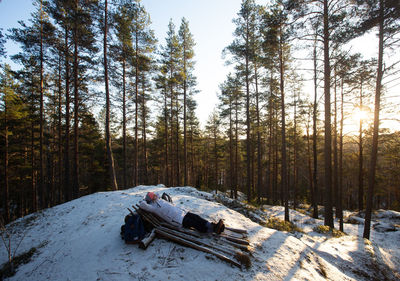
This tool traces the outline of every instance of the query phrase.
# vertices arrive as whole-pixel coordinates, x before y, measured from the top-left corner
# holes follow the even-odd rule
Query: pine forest
[[[290,222],[289,210],[306,203],[315,218],[324,211],[324,224],[334,228],[334,218],[341,219],[338,228],[343,228],[343,210],[358,210],[365,213],[364,237],[369,239],[371,212],[378,209],[400,210],[400,155],[399,96],[393,90],[399,83],[400,4],[398,0],[287,0],[265,1],[243,0],[233,22],[232,41],[221,51],[229,73],[219,85],[218,101],[205,124],[201,124],[197,111],[197,97],[202,95],[196,75],[196,38],[186,17],[179,22],[170,21],[164,38],[156,38],[150,15],[140,0],[34,0],[35,10],[28,21],[20,21],[18,26],[6,30],[0,27],[0,169],[1,215],[6,223],[31,213],[100,191],[120,190],[140,185],[191,186],[201,190],[227,192],[234,199],[242,192],[251,204],[281,205],[285,207],[285,220]],[[367,34],[373,34],[370,44],[377,50],[370,59],[349,46]],[[5,41],[10,41],[21,50],[10,56]],[[390,121],[395,124],[388,128],[381,125]],[[20,67],[11,67],[8,61]],[[355,129],[348,130],[350,122]]]

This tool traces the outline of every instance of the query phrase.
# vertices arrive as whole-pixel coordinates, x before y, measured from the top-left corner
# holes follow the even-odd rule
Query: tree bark
[[[289,221],[289,207],[288,203],[289,199],[289,193],[287,179],[287,170],[286,147],[286,138],[285,107],[285,103],[284,80],[284,72],[283,49],[283,43],[280,37],[279,48],[279,57],[280,79],[280,83],[281,105],[281,124],[282,127],[281,132],[281,139],[282,143],[281,152],[281,183],[283,195],[285,210],[285,221]],[[282,35],[282,29],[281,31],[281,37]]]
[[[111,183],[113,190],[118,190],[118,186],[117,184],[114,165],[114,161],[112,152],[112,148],[110,130],[110,97],[108,79],[108,72],[107,49],[107,42],[108,20],[108,2],[109,1],[105,0],[104,13],[104,37],[103,46],[104,64],[104,68],[106,99],[106,118],[105,122],[106,138],[106,144],[107,154],[109,165],[109,174],[111,181]]]
[[[364,188],[363,177],[364,179],[363,170],[363,122],[362,118],[360,118],[359,123],[359,164],[359,170],[358,181],[359,179],[358,194],[358,207],[360,211],[363,210],[364,204]],[[361,81],[360,90],[360,111],[362,110],[363,104],[363,84]]]
[[[380,100],[382,84],[383,70],[383,66],[384,38],[383,34],[384,30],[384,0],[380,0],[379,28],[379,40],[378,61],[377,74],[376,87],[375,98],[374,119],[373,138],[372,143],[371,160],[369,170],[368,185],[366,205],[365,225],[364,226],[363,238],[369,239],[370,235],[371,217],[373,201],[373,196],[375,183],[378,147],[379,127]]]
[[[70,78],[69,74],[70,70],[69,60],[68,33],[69,33],[67,27],[65,30],[65,90],[65,94],[66,98],[65,105],[65,131],[64,164],[64,201],[70,201],[72,198],[70,183],[70,155],[69,151],[70,143]]]
[[[39,158],[40,178],[39,183],[39,202],[40,208],[45,208],[46,202],[45,195],[46,197],[44,178],[45,180],[44,169],[44,160],[43,162],[44,154],[44,149],[43,145],[44,137],[44,105],[43,82],[43,59],[44,61],[43,54],[43,5],[42,0],[40,2],[40,132],[39,141],[40,145],[39,149],[40,153]]]
[[[313,208],[313,218],[318,218],[318,200],[319,202],[318,193],[318,185],[317,179],[318,179],[317,175],[318,171],[318,163],[317,140],[317,108],[318,104],[317,89],[317,53],[316,46],[315,44],[313,53],[314,67],[314,92],[313,115],[313,146],[312,144],[313,150],[313,188],[314,186],[312,202]]]
[[[78,30],[78,26],[77,19],[75,19],[74,24],[73,41],[74,39],[74,61],[73,65],[74,79],[74,168],[73,175],[74,173],[73,182],[73,192],[72,197],[75,199],[79,197],[79,147],[78,143],[79,137],[79,95],[78,84],[79,86],[78,77],[78,33],[77,35]],[[75,8],[76,16],[78,13],[78,0],[75,0]]]
[[[331,68],[330,70],[329,51],[329,31],[328,8],[328,0],[324,0],[324,16],[323,20],[324,26],[324,41],[324,92],[325,102],[324,100],[325,108],[325,132],[324,149],[325,183],[325,191],[324,195],[325,203],[325,215],[324,224],[330,227],[334,227],[333,219],[332,206],[332,147],[331,124],[331,115],[330,82],[331,78],[330,76]]]

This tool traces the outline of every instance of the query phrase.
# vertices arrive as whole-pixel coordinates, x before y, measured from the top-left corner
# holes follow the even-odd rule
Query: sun
[[[365,109],[361,109],[360,107],[355,107],[352,113],[352,118],[354,122],[358,124],[359,123],[362,121],[366,121],[371,119],[370,113],[369,111]]]

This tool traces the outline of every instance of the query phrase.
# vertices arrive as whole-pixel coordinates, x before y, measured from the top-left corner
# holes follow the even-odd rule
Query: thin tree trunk
[[[138,47],[138,32],[139,31],[135,30],[135,134],[134,151],[135,155],[134,156],[134,184],[136,187],[139,183],[138,180],[138,126],[138,102],[139,104],[138,96],[139,74],[139,65],[138,54],[139,56]]]
[[[66,27],[65,32],[65,93],[66,97],[65,106],[65,142],[64,155],[65,153],[64,160],[64,201],[69,201],[72,199],[70,183],[70,155],[69,151],[70,143],[70,88],[70,78],[69,74],[70,70],[69,61],[68,37],[68,30]]]
[[[186,55],[186,39],[184,35],[182,46],[183,44],[183,72],[184,76],[183,85],[183,91],[184,99],[183,103],[184,110],[184,114],[183,118],[184,126],[183,138],[184,142],[184,157],[183,161],[184,169],[184,186],[187,186],[188,182],[188,178],[187,157],[187,127],[186,129],[187,123],[186,125],[187,119],[187,112],[186,114],[187,106],[187,82]]]
[[[341,119],[340,123],[339,148],[339,194],[338,198],[339,220],[339,227],[340,231],[344,232],[343,221],[343,209],[342,205],[343,195],[343,134],[344,112],[344,94],[343,83],[343,79],[342,77],[341,84]]]
[[[4,158],[4,195],[5,217],[6,223],[10,222],[10,207],[9,194],[8,163],[9,157],[8,152],[9,148],[8,135],[8,109],[8,105],[7,101],[9,97],[10,96],[5,93],[4,102],[4,125],[5,131],[4,129],[5,137]]]
[[[294,143],[293,162],[293,207],[296,211],[297,205],[297,97],[295,92],[294,94]]]
[[[147,135],[146,128],[146,109],[145,88],[145,78],[143,74],[142,80],[142,84],[143,92],[141,101],[142,107],[142,134],[143,149],[142,153],[143,155],[143,180],[144,184],[148,184],[148,170],[147,149],[147,144],[146,133]]]
[[[324,224],[330,227],[334,227],[333,219],[332,206],[332,147],[331,124],[331,115],[330,82],[331,78],[330,76],[331,68],[330,70],[329,51],[329,31],[328,8],[328,0],[324,0],[323,4],[324,4],[324,48],[324,90],[325,102],[325,131],[324,150],[325,184],[325,191],[324,195],[325,203],[325,217]]]
[[[250,133],[251,129],[250,120],[250,100],[249,77],[249,41],[249,30],[248,23],[247,21],[246,31],[247,29],[246,36],[246,47],[245,68],[245,72],[246,94],[246,155],[247,175],[246,179],[247,199],[249,203],[252,199],[251,182],[251,140]]]
[[[112,151],[112,147],[110,131],[110,97],[108,79],[108,71],[107,48],[107,42],[108,20],[108,2],[109,1],[105,0],[104,15],[104,37],[103,46],[104,64],[104,68],[106,99],[106,118],[105,122],[106,138],[106,144],[107,154],[109,165],[109,175],[111,178],[111,182],[113,190],[118,190],[118,187],[115,173],[114,162]]]
[[[74,199],[79,197],[79,147],[78,143],[79,137],[79,107],[78,72],[79,71],[78,66],[78,38],[77,34],[78,30],[78,24],[75,19],[74,26],[74,31],[73,35],[74,43],[74,61],[73,65],[74,77],[74,170],[73,175],[74,173],[73,182],[73,197]],[[78,15],[78,0],[75,0],[75,11]]]
[[[318,103],[317,94],[317,55],[316,46],[315,44],[313,53],[314,67],[314,92],[313,115],[313,169],[313,188],[314,186],[312,202],[313,208],[313,218],[318,219],[318,200],[319,202],[318,193],[318,188],[317,175],[318,169],[317,134],[317,107]]]
[[[284,80],[284,75],[283,48],[283,44],[280,40],[279,53],[280,80],[281,105],[281,121],[282,125],[281,138],[282,143],[281,152],[281,183],[284,201],[285,211],[285,221],[289,221],[289,208],[288,204],[289,198],[289,193],[287,179],[287,170],[286,147],[286,141],[285,110],[285,103]],[[282,35],[282,30],[281,33]]]
[[[261,136],[260,115],[259,101],[258,82],[258,72],[257,65],[258,64],[254,63],[255,73],[255,87],[256,103],[256,107],[257,129],[257,185],[258,201],[260,204],[262,193],[261,195],[262,181],[262,160],[261,162],[262,157]]]
[[[122,63],[122,68],[123,74],[122,78],[123,82],[123,129],[123,188],[126,189],[127,187],[127,155],[126,134],[126,62],[125,57],[124,57]],[[125,56],[125,50],[124,52],[124,56]]]
[[[366,207],[365,223],[364,227],[363,238],[369,239],[370,235],[371,217],[373,201],[373,196],[375,183],[378,147],[379,127],[380,99],[382,85],[383,69],[383,56],[384,48],[383,44],[384,38],[383,34],[384,30],[384,1],[380,0],[379,30],[379,41],[378,60],[378,64],[376,86],[375,100],[374,119],[373,137],[372,144],[371,159],[369,171],[368,184]]]
[[[333,160],[334,164],[333,169],[333,184],[334,204],[337,218],[339,217],[338,204],[338,172],[338,150],[337,137],[338,139],[337,130],[337,80],[336,69],[335,67],[334,96],[334,123],[333,130],[334,128],[333,137]]]
[[[358,207],[360,211],[363,210],[364,206],[364,188],[363,177],[364,179],[363,170],[363,122],[362,118],[360,118],[359,123],[359,164],[359,170],[358,181],[359,179],[358,194]],[[363,104],[363,84],[361,81],[360,90],[360,111],[362,110]]]
[[[62,200],[63,185],[62,166],[62,93],[61,74],[62,68],[61,63],[62,61],[61,50],[59,54],[59,58],[58,81],[58,179],[57,183],[58,187],[57,186],[58,190],[57,204],[61,204]]]
[[[165,161],[164,166],[165,164],[164,171],[164,181],[167,186],[169,186],[169,171],[168,167],[169,163],[168,154],[168,117],[167,98],[167,92],[165,88],[164,99],[164,120],[165,140]]]
[[[43,59],[44,61],[43,54],[43,9],[42,0],[40,2],[40,128],[39,145],[40,145],[39,149],[40,153],[39,158],[40,173],[39,188],[39,200],[40,208],[45,208],[46,202],[45,195],[46,197],[44,178],[45,178],[44,171],[44,160],[43,162],[44,154],[43,142],[44,140],[44,105],[43,82]]]

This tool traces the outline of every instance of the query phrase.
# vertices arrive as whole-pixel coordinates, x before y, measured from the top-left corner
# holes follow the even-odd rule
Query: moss
[[[15,275],[16,271],[16,270],[20,265],[28,263],[33,255],[37,250],[37,248],[33,247],[28,251],[20,255],[13,258],[12,264],[9,262],[5,263],[0,270],[0,280],[2,280],[5,278],[10,277]]]
[[[301,229],[294,224],[294,223],[286,221],[273,217],[267,220],[265,224],[266,227],[274,229],[281,231],[285,231],[293,233],[294,232],[303,232],[302,229]]]
[[[335,238],[341,237],[347,234],[345,234],[345,233],[325,225],[319,225],[313,229],[314,231],[323,234],[329,234],[333,237],[337,237]]]

